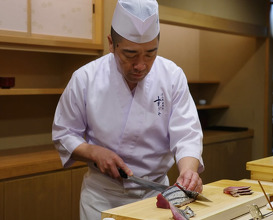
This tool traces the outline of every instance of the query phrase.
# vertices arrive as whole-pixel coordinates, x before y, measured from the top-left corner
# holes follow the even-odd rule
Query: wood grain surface
[[[247,162],[246,167],[247,170],[251,171],[251,179],[269,181],[273,182],[273,156],[269,157],[268,157],[260,159]]]
[[[61,163],[59,155],[57,151],[53,145],[36,146],[24,148],[5,150],[0,151],[0,162],[1,160],[0,169],[0,180],[5,179],[27,175],[35,174],[45,172],[60,170],[64,169]],[[76,162],[73,166],[74,167],[87,165],[82,162]]]
[[[203,194],[213,202],[204,202],[196,201],[188,205],[195,212],[196,216],[190,219],[198,219],[220,220],[231,219],[244,214],[249,211],[247,206],[254,203],[258,205],[259,207],[264,206],[267,202],[262,192],[255,192],[251,195],[242,196],[238,197],[233,197],[229,195],[222,193],[224,188],[221,184],[221,180],[217,183],[221,186],[205,185],[204,187]],[[167,220],[172,219],[172,214],[170,210],[166,209],[161,209],[156,207],[156,198],[155,197],[147,199],[138,202],[119,207],[102,212],[102,219],[106,217],[112,217],[116,220]]]

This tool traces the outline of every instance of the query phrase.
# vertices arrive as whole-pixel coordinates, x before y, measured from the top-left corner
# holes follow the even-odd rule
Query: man
[[[158,6],[156,0],[119,0],[113,16],[111,34],[108,38],[110,53],[82,67],[75,72],[62,95],[56,110],[53,126],[53,140],[59,152],[63,164],[66,168],[76,160],[88,162],[89,170],[84,177],[82,186],[80,211],[81,219],[100,219],[100,212],[118,206],[153,196],[159,193],[148,189],[120,177],[118,168],[122,169],[129,175],[134,175],[168,185],[169,183],[166,173],[173,165],[175,155],[180,174],[177,181],[190,190],[202,192],[202,183],[199,174],[204,168],[201,156],[202,152],[202,132],[195,105],[189,92],[186,78],[182,70],[172,62],[157,55],[159,40],[159,29]]]

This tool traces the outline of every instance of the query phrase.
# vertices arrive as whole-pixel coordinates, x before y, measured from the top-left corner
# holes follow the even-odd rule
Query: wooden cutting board
[[[203,191],[203,195],[213,201],[211,202],[204,202],[196,201],[187,205],[195,212],[196,216],[190,219],[195,220],[203,219],[212,220],[228,220],[237,217],[246,213],[249,211],[247,205],[254,204],[258,205],[259,207],[264,206],[267,202],[262,192],[255,192],[251,195],[247,195],[238,197],[233,197],[229,195],[223,193],[223,187],[205,185]],[[117,220],[168,220],[172,219],[172,212],[168,209],[161,209],[156,207],[156,198],[154,197],[148,199],[112,209],[104,211],[102,214],[102,219],[106,217],[111,217]]]

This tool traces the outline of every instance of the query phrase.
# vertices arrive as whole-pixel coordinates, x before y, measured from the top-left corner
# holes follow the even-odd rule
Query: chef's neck
[[[129,88],[131,92],[132,96],[134,96],[137,84],[138,83],[129,83],[126,81]]]
[[[124,77],[123,78],[131,92],[134,93],[135,89],[137,86],[138,82],[131,82]]]
[[[131,91],[135,90],[135,89],[137,85],[137,83],[131,83],[127,81],[126,81],[128,86]]]

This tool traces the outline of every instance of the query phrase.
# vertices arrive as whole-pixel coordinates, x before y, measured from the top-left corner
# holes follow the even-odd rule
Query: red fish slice
[[[160,193],[157,197],[157,204],[156,202],[157,207],[163,208],[166,209],[170,209],[172,213],[174,220],[189,220],[189,218],[183,210],[179,209],[172,204]]]
[[[156,206],[159,208],[170,209],[170,205],[167,199],[165,199],[163,195],[160,193],[157,195],[157,201]]]
[[[170,203],[170,207],[174,220],[189,220],[189,219],[186,214],[185,214],[183,210],[179,209],[173,205],[171,204]]]
[[[224,188],[223,192],[227,194],[229,194],[235,197],[239,197],[241,195],[249,195],[253,194],[253,193],[250,188],[250,186],[243,186],[235,187],[232,186]]]

